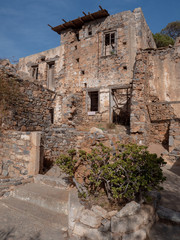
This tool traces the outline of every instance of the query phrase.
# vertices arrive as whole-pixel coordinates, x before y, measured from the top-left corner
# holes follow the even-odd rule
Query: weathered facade
[[[129,11],[116,14],[111,16],[104,10],[94,13],[94,18],[77,26],[69,26],[62,28],[62,25],[51,29],[61,34],[61,46],[51,50],[20,59],[19,64],[19,72],[25,72],[30,76],[34,77],[36,81],[51,89],[56,91],[58,95],[56,99],[55,118],[55,123],[59,123],[68,120],[66,113],[73,109],[67,109],[67,105],[71,102],[66,103],[67,95],[72,94],[82,93],[81,100],[82,104],[81,109],[83,116],[85,122],[97,121],[102,122],[121,122],[122,115],[128,115],[129,110],[128,106],[129,102],[130,92],[136,53],[140,49],[156,47],[148,26],[147,25],[142,12],[140,8],[136,8],[133,12]],[[117,95],[121,95],[121,99],[116,99]],[[123,122],[128,122],[125,116]],[[97,13],[103,17],[96,16]]]
[[[6,130],[10,129],[25,131],[41,131],[38,142],[39,160],[39,169],[43,163],[43,158],[49,161],[55,160],[60,153],[72,147],[86,149],[90,148],[97,142],[101,141],[112,148],[116,146],[116,141],[127,142],[134,142],[147,145],[151,142],[162,144],[176,160],[180,152],[180,136],[179,132],[180,104],[180,42],[178,38],[174,47],[157,49],[150,30],[145,20],[141,9],[137,8],[133,12],[127,11],[110,16],[106,10],[102,9],[95,13],[89,14],[55,27],[50,27],[61,36],[61,43],[59,47],[20,59],[17,72],[22,79],[18,80],[21,92],[25,95],[25,106],[15,113],[11,110],[11,120],[9,117],[9,125],[6,124]],[[8,160],[1,153],[0,160],[3,164],[2,169],[7,167]],[[8,134],[0,136],[4,146],[9,140]],[[89,132],[91,127],[96,127],[104,129],[98,132]],[[115,130],[107,130],[107,124],[116,126]],[[8,157],[13,158],[14,152]]]

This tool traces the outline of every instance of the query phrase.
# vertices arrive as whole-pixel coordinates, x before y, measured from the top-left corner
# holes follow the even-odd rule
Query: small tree
[[[119,203],[123,200],[126,201],[130,201],[134,199],[141,199],[146,196],[147,192],[153,189],[160,189],[159,184],[163,182],[165,178],[160,167],[165,163],[162,157],[158,158],[156,154],[151,154],[147,151],[147,147],[143,146],[138,146],[134,144],[124,145],[119,144],[115,152],[112,152],[110,148],[107,147],[102,144],[99,144],[93,149],[91,153],[86,153],[85,151],[81,151],[78,153],[73,150],[73,156],[72,151],[67,155],[61,155],[57,161],[57,164],[64,170],[73,178],[74,178],[78,165],[83,163],[87,169],[84,175],[84,179],[83,188],[86,187],[90,194],[98,196],[98,194],[104,190],[108,197],[109,201]]]
[[[164,35],[166,35],[170,37],[174,40],[178,37],[180,36],[180,21],[175,21],[170,23],[163,29],[162,29],[160,33]]]

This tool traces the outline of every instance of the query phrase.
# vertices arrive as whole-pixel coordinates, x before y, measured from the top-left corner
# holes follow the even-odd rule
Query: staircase
[[[37,222],[37,228],[44,236],[33,238],[32,237],[28,238],[29,234],[24,238],[21,237],[21,239],[25,239],[51,240],[49,239],[55,240],[66,239],[67,235],[68,223],[68,208],[69,190],[66,183],[62,179],[50,176],[38,175],[34,178],[34,182],[21,186],[17,186],[16,188],[8,198],[4,198],[0,199],[0,207],[6,208],[7,212],[12,212],[13,216],[18,216],[19,222],[16,227],[16,219],[11,225],[16,228],[17,234],[14,235],[18,237],[12,239],[20,239],[20,238],[20,236],[24,234],[23,229],[19,230],[19,225],[22,220],[20,216],[26,217],[28,222],[32,221]],[[2,218],[0,218],[0,232],[3,226],[2,222]],[[23,224],[26,224],[26,220],[24,220]],[[54,237],[53,235],[56,231],[57,233]],[[38,227],[39,223],[42,227]],[[47,233],[47,229],[49,233],[49,237]],[[25,228],[29,228],[27,225]],[[53,234],[50,234],[51,231]]]

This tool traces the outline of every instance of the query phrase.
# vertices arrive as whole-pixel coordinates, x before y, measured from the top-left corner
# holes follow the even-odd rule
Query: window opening
[[[32,77],[36,79],[38,79],[38,65],[34,66],[32,66]]]
[[[53,62],[49,63],[47,65],[47,87],[52,90],[54,90],[54,73],[55,63]]]
[[[115,54],[116,50],[115,47],[116,49],[116,43],[115,32],[111,32],[109,33],[105,33],[104,38],[104,43],[105,47],[104,51],[105,55],[110,55]]]
[[[76,33],[76,37],[78,41],[80,41],[79,37],[79,33],[80,32]]]
[[[95,91],[87,93],[89,94],[90,102],[90,111],[98,111],[99,96],[99,95],[98,91]]]
[[[51,124],[55,123],[54,122],[54,109],[52,108],[53,109],[49,109],[50,114]]]
[[[127,66],[123,66],[123,69],[126,70],[127,70]]]

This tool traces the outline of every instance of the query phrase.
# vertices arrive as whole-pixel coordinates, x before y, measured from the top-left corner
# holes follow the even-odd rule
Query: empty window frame
[[[36,79],[38,79],[38,65],[30,67],[33,69],[31,69],[32,73],[32,77]]]
[[[116,33],[114,30],[113,32],[109,32],[104,34],[104,55],[112,55],[116,53]]]
[[[54,73],[55,63],[53,62],[49,62],[51,63],[47,63],[47,85],[49,89],[54,90]]]
[[[88,36],[92,36],[92,27],[90,25],[88,28]]]
[[[92,111],[97,112],[99,109],[99,92],[97,91],[90,91],[92,92],[88,92],[89,98],[89,110]]]

